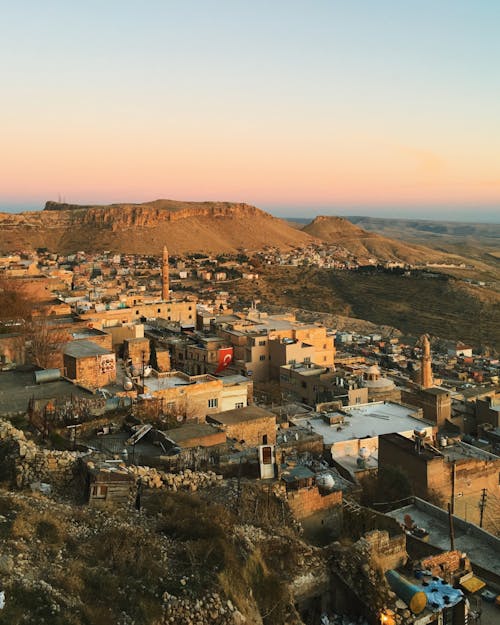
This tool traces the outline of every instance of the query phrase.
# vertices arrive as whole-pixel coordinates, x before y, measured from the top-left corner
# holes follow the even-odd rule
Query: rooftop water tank
[[[335,481],[333,477],[330,473],[321,473],[323,474],[318,474],[316,477],[316,481],[317,485],[328,490],[334,489],[333,488],[335,484]]]
[[[61,377],[60,370],[56,368],[52,369],[46,369],[38,371],[35,371],[35,383],[37,384],[49,382],[58,381]]]

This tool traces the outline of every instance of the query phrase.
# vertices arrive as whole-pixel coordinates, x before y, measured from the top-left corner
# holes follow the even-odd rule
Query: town
[[[281,580],[275,598],[255,592],[259,609],[288,611],[284,622],[329,625],[343,618],[392,625],[493,623],[500,590],[500,365],[497,351],[481,352],[458,336],[452,341],[425,334],[409,340],[394,328],[374,327],[368,332],[328,326],[319,317],[302,320],[294,312],[274,312],[271,301],[253,300],[246,305],[238,293],[246,283],[258,284],[261,264],[322,267],[349,271],[376,264],[376,259],[354,257],[342,247],[317,244],[305,249],[177,256],[171,259],[165,246],[161,257],[78,251],[69,255],[23,251],[0,258],[0,288],[4,302],[0,330],[0,475],[3,485],[1,521],[15,528],[17,498],[31,496],[45,510],[63,505],[101,515],[128,514],[139,527],[163,497],[182,493],[196,501],[215,502],[235,514],[244,540],[255,545],[277,538],[297,551],[293,566],[278,558]],[[186,613],[204,623],[253,623],[237,590],[203,597],[194,591],[193,572],[203,566],[192,553],[193,562],[177,570],[177,594],[160,585],[164,623],[187,623]],[[8,608],[15,577],[34,564],[18,558],[19,540],[9,540],[0,561],[2,600]],[[388,262],[378,270],[425,271],[432,277],[436,268]],[[65,609],[55,591],[49,591],[52,614]],[[17,530],[17,537],[29,542],[31,533]],[[270,573],[262,583],[272,584]]]

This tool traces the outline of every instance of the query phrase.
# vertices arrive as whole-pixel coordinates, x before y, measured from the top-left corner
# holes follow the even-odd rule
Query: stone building
[[[451,394],[448,390],[438,387],[429,387],[431,388],[411,389],[403,389],[401,393],[402,402],[422,408],[425,419],[434,423],[440,428],[444,427],[447,420],[451,420]]]
[[[307,360],[323,367],[333,369],[335,356],[334,337],[321,324],[307,324],[298,322],[293,315],[270,315],[252,309],[247,315],[221,315],[212,322],[213,330],[234,347],[234,361],[239,364],[241,372],[252,377],[256,382],[265,382],[271,379],[278,379],[280,365]]]
[[[167,431],[165,435],[167,439],[177,446],[184,449],[199,447],[211,447],[226,444],[226,433],[221,429],[212,425],[202,423],[198,424],[194,423],[189,423]]]
[[[137,367],[142,367],[150,362],[150,343],[148,338],[127,338],[124,342],[124,360]]]
[[[369,366],[364,373],[362,385],[368,392],[368,401],[392,401],[397,403],[401,401],[401,390],[397,388],[394,382],[390,379],[383,376],[378,365]]]
[[[92,309],[78,315],[79,319],[92,327],[103,329],[139,322],[143,319],[162,319],[166,322],[183,323],[194,325],[196,320],[196,299],[173,299],[169,301],[147,301],[138,297],[129,304],[122,303],[114,308],[100,310]]]
[[[279,381],[282,392],[290,394],[301,402],[313,407],[323,403],[337,401],[344,405],[363,404],[368,402],[368,389],[362,387],[354,376],[346,376],[341,373],[329,371],[325,368],[311,363],[302,363],[300,364],[288,364],[280,367]]]
[[[217,378],[209,374],[192,376],[179,371],[171,371],[163,373],[154,372],[154,374],[144,380],[144,393],[161,400],[162,404],[162,411],[173,414],[181,419],[188,420],[204,421],[207,415],[216,414],[226,409],[244,407],[252,402],[252,382],[242,376],[230,376]]]
[[[123,508],[132,503],[136,493],[137,489],[134,476],[127,470],[118,466],[114,463],[105,462],[95,463],[90,461],[85,464],[85,469],[87,473],[86,480],[86,489],[87,501],[90,507],[102,509],[107,508],[119,507]]]
[[[227,437],[240,441],[244,441],[245,446],[272,445],[276,443],[276,416],[275,414],[256,406],[248,406],[232,410],[225,411],[215,415],[207,416],[207,422],[212,423],[222,428],[226,433]]]
[[[480,522],[480,503],[484,487],[486,488],[490,506],[495,510],[500,504],[500,458],[492,454],[462,442],[444,447],[440,450],[424,444],[419,448],[414,441],[399,434],[392,433],[379,436],[378,462],[380,471],[387,467],[397,468],[407,476],[412,486],[415,495],[424,499],[432,499],[444,507],[450,502],[455,515],[477,524]],[[489,520],[492,516],[486,515],[483,520],[485,529],[494,529]]]
[[[116,377],[116,358],[114,353],[90,341],[80,340],[82,341],[73,341],[66,344],[63,350],[63,364],[66,377],[84,386],[95,388],[99,388],[115,381]]]

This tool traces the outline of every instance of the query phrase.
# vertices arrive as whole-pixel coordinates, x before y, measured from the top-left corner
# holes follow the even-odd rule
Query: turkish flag
[[[218,354],[219,354],[218,365],[217,369],[216,369],[215,373],[218,373],[229,366],[233,359],[233,347],[226,348],[220,348]]]

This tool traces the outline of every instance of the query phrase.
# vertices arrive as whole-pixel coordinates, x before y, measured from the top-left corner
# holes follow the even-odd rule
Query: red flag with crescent
[[[233,359],[233,347],[226,348],[222,348],[218,350],[219,357],[218,362],[218,366],[215,372],[216,374],[228,367],[231,363]]]

